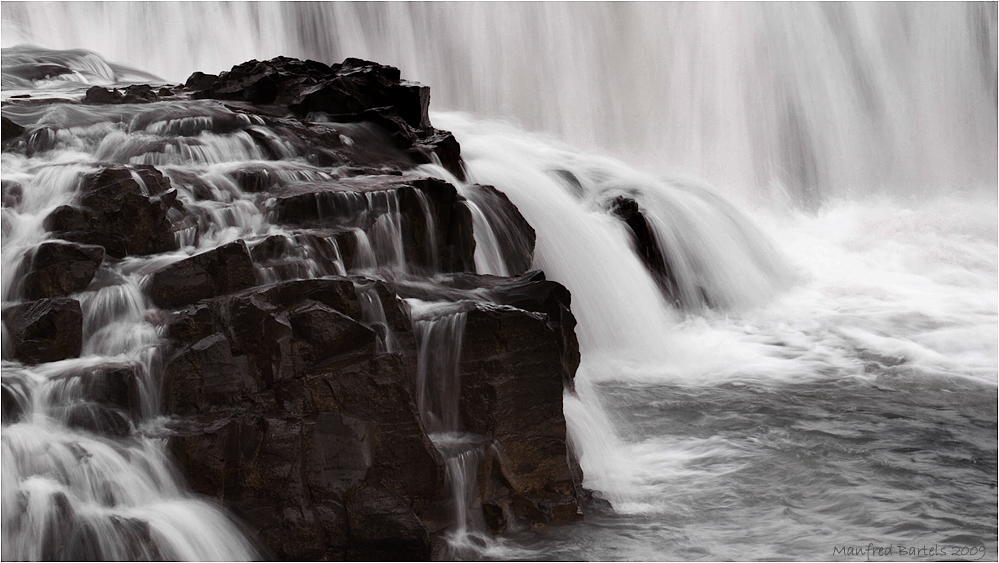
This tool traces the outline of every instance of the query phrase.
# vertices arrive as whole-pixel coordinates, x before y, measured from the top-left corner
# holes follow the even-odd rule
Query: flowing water
[[[447,460],[457,515],[452,539],[457,556],[482,558],[672,560],[997,559],[997,381],[999,374],[996,4],[623,4],[3,3],[3,47],[27,41],[52,49],[87,48],[122,64],[81,51],[60,55],[76,72],[39,83],[4,76],[3,98],[28,91],[81,94],[89,83],[150,82],[146,71],[179,82],[196,69],[213,73],[252,58],[288,55],[335,62],[354,55],[401,67],[403,76],[432,86],[434,126],[455,132],[471,182],[494,185],[509,196],[538,233],[534,265],[570,289],[583,359],[565,409],[571,441],[580,453],[586,484],[614,505],[614,512],[565,525],[510,530],[500,538],[480,538],[468,468],[488,445],[454,425],[449,392],[463,312],[452,305],[410,302],[419,343],[425,420]],[[3,557],[58,557],[45,551],[47,519],[78,518],[77,557],[231,559],[254,556],[219,510],[187,495],[164,459],[156,387],[158,334],[145,317],[144,277],[164,263],[239,238],[285,236],[232,180],[230,172],[249,162],[302,181],[331,173],[305,165],[276,137],[267,141],[282,160],[266,160],[254,139],[268,138],[259,123],[252,139],[247,133],[214,134],[206,122],[234,118],[217,105],[192,103],[182,119],[135,117],[149,108],[36,109],[17,116],[38,123],[69,123],[52,134],[55,148],[26,157],[3,153],[3,178],[26,185],[21,201],[3,215],[3,300],[19,300],[16,270],[26,251],[46,235],[39,224],[49,210],[72,199],[80,174],[101,161],[154,163],[182,189],[194,174],[212,196],[180,195],[200,216],[198,227],[181,233],[182,252],[123,262],[80,296],[85,318],[85,357],[27,369],[5,361],[3,383],[18,391],[31,417],[3,430]],[[134,367],[143,385],[141,415],[125,439],[107,441],[67,426],[67,406],[80,402],[68,375],[109,360]],[[646,271],[623,223],[607,211],[619,195],[635,200],[647,218],[676,283],[668,293]],[[368,250],[354,269],[402,278],[413,274],[395,247],[398,230],[391,198],[354,203],[391,210],[357,247]],[[473,192],[435,165],[420,171],[444,177],[471,200],[479,272],[505,273],[493,241],[503,233]],[[335,239],[290,266],[257,269],[261,280],[343,273]],[[39,54],[5,49],[4,67]],[[384,324],[384,312],[369,306],[364,321]],[[177,140],[161,151],[149,148],[168,136]],[[388,331],[379,346],[392,349]]]

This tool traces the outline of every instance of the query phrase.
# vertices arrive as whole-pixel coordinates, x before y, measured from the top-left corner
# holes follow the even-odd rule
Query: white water
[[[567,394],[565,406],[571,439],[582,448],[586,485],[599,490],[623,513],[693,521],[774,485],[762,480],[750,492],[735,488],[758,452],[781,446],[806,457],[809,451],[748,429],[739,440],[723,435],[674,434],[669,424],[641,432],[628,417],[628,393],[637,413],[644,393],[667,386],[672,393],[648,403],[664,409],[677,397],[743,389],[752,398],[796,384],[898,386],[899,394],[939,381],[939,397],[995,394],[997,367],[996,26],[995,5],[933,4],[485,4],[253,4],[147,4],[30,6],[4,2],[4,46],[26,39],[51,47],[86,47],[181,82],[192,70],[217,71],[252,57],[311,56],[330,63],[354,55],[400,66],[404,76],[432,85],[433,109],[457,109],[508,119],[561,140],[463,114],[434,112],[433,125],[456,133],[472,181],[494,184],[508,195],[538,232],[535,266],[571,289],[583,357],[575,397]],[[738,550],[747,543],[766,544],[786,528],[806,538],[824,534],[829,542],[881,536],[889,526],[834,523],[849,507],[821,512],[830,524],[798,527],[780,519],[784,504],[765,504],[736,525],[707,525],[690,540],[716,558],[827,558],[830,552],[802,543],[795,552]],[[624,225],[604,212],[604,201],[622,191],[636,196],[681,275],[691,302],[702,287],[715,307],[678,310],[666,301],[632,250]],[[621,551],[583,551],[582,557],[644,558],[664,552],[620,535],[603,542]],[[212,246],[260,223],[223,221],[218,234],[198,247]],[[247,32],[219,40],[211,27],[221,20]],[[4,177],[21,175],[22,166],[4,155]],[[675,171],[694,172],[717,187],[705,187]],[[640,172],[593,152],[608,153],[650,172]],[[703,552],[680,550],[672,558],[704,558]],[[5,215],[4,270],[8,271],[8,219]],[[950,414],[954,407],[942,399],[930,409]],[[866,510],[866,498],[836,500]],[[582,189],[573,188],[561,171],[570,171]],[[957,431],[970,427],[965,420],[947,421]],[[816,490],[804,482],[790,496]],[[487,269],[488,258],[477,253],[476,266]],[[220,162],[213,154],[202,153],[204,163]]]
[[[862,193],[879,188],[905,193],[961,182],[996,179],[996,9],[990,4],[818,3],[773,4],[667,3],[326,3],[4,3],[3,47],[29,41],[52,48],[85,48],[181,82],[195,69],[216,73],[246,60],[286,55],[335,63],[351,55],[400,67],[406,77],[432,86],[434,109],[453,109],[513,120],[529,129],[547,131],[584,148],[610,151],[647,170],[692,172],[732,192],[772,195],[786,189],[792,198],[817,205],[825,193]]]

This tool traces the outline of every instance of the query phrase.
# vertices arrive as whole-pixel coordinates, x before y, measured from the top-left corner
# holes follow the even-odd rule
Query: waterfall
[[[405,299],[418,351],[414,399],[423,425],[445,463],[450,513],[444,535],[453,558],[503,557],[508,536],[551,559],[822,559],[814,539],[875,538],[906,542],[939,531],[943,543],[994,546],[994,507],[981,504],[995,485],[994,401],[996,368],[997,9],[995,3],[51,3],[3,2],[4,100],[29,92],[38,103],[5,106],[3,115],[31,123],[23,152],[3,152],[3,302],[6,307],[27,301],[24,279],[53,209],[78,202],[83,178],[108,163],[157,166],[187,211],[170,232],[176,251],[116,259],[102,266],[89,286],[72,294],[83,314],[81,357],[29,366],[13,361],[13,336],[3,327],[3,558],[246,560],[260,555],[222,509],[192,495],[174,473],[166,448],[169,432],[161,403],[163,320],[148,293],[151,275],[168,264],[245,239],[259,284],[336,275],[352,279],[362,324],[376,331],[379,354],[408,346],[380,293],[387,281],[421,297]],[[476,272],[504,276],[515,270],[503,255],[516,234],[480,190],[492,185],[512,201],[537,233],[532,267],[570,289],[582,361],[563,403],[569,438],[588,487],[613,504],[614,515],[540,532],[514,530],[495,537],[485,531],[476,475],[494,443],[462,429],[460,363],[466,312],[488,297],[442,285],[448,251],[430,236],[406,246],[407,220],[435,231],[435,209],[418,188],[367,190],[347,167],[321,166],[264,120],[203,99],[137,106],[47,104],[43,98],[81,96],[87,86],[183,80],[194,71],[219,72],[248,59],[282,55],[336,62],[352,55],[398,66],[404,76],[433,87],[432,122],[460,141],[466,182],[434,162],[404,173],[402,182],[429,174],[453,185],[472,219]],[[282,205],[297,194],[314,209],[318,223],[289,228]],[[40,60],[71,70],[39,82],[17,75],[18,65]],[[350,124],[338,138],[345,147],[365,141],[366,125]]]
[[[793,201],[815,207],[830,195],[878,190],[912,193],[960,182],[991,185],[996,182],[996,10],[994,4],[816,3],[777,4],[661,3],[531,4],[337,3],[155,3],[60,4],[10,2],[4,6],[4,47],[28,41],[56,48],[88,48],[121,62],[141,61],[145,70],[181,82],[195,69],[216,73],[243,61],[284,55],[333,62],[352,55],[403,68],[407,77],[433,86],[434,108],[460,110],[515,121],[530,129],[546,131],[583,148],[609,151],[646,170],[686,171],[755,201],[785,194]],[[218,21],[240,33],[219,33]]]

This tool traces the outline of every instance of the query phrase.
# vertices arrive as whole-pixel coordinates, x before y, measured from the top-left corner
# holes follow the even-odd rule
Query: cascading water
[[[56,48],[88,48],[118,61],[142,61],[146,70],[180,82],[195,69],[214,73],[251,58],[262,60],[281,55],[332,61],[354,55],[405,69],[408,77],[434,87],[434,106],[511,119],[531,129],[545,130],[586,148],[612,151],[633,164],[657,171],[678,170],[694,173],[731,192],[771,198],[786,189],[791,199],[818,206],[826,195],[886,189],[903,194],[969,180],[996,181],[996,12],[994,4],[807,3],[785,6],[756,3],[734,6],[710,3],[487,4],[318,4],[286,3],[220,4],[28,5],[12,2],[4,11],[4,47],[28,41]],[[221,35],[212,26],[222,20],[242,33]],[[147,37],[157,37],[172,47],[167,52]]]
[[[451,556],[459,560],[483,554],[488,544],[486,529],[478,502],[477,476],[484,449],[490,445],[490,438],[463,433],[459,418],[459,406],[461,390],[460,363],[463,336],[467,311],[462,309],[468,303],[437,302],[429,303],[409,298],[408,303],[418,347],[417,406],[431,439],[444,458],[449,488],[453,522],[448,539]]]
[[[432,164],[420,169],[455,184],[473,214],[478,272],[506,274],[498,241],[509,234],[471,184],[491,184],[509,196],[538,234],[533,266],[570,288],[583,359],[564,411],[588,486],[613,502],[615,513],[556,528],[510,531],[506,538],[538,559],[828,559],[853,544],[970,549],[994,558],[996,458],[997,301],[996,16],[995,4],[323,4],[3,3],[4,46],[27,40],[55,48],[86,48],[180,81],[196,69],[214,73],[248,59],[287,55],[333,62],[353,55],[399,66],[405,75],[433,87],[434,106],[509,119],[563,141],[458,113],[433,114],[434,125],[453,131],[461,146],[468,184]],[[79,295],[85,319],[85,358],[28,369],[5,364],[4,382],[30,422],[4,427],[4,557],[43,558],[46,530],[78,530],[72,555],[132,558],[242,558],[253,554],[216,509],[185,496],[168,472],[158,431],[156,335],[142,290],[145,276],[161,264],[240,238],[252,238],[258,276],[270,280],[359,272],[404,278],[413,273],[396,242],[392,197],[355,203],[380,212],[374,222],[345,231],[357,247],[350,269],[339,255],[340,233],[321,233],[297,266],[267,262],[264,241],[286,237],[234,172],[252,163],[286,184],[329,180],[328,172],[304,163],[278,134],[215,104],[185,108],[183,118],[113,106],[18,109],[32,122],[70,125],[33,131],[29,155],[3,154],[3,178],[24,185],[17,204],[3,206],[4,304],[20,300],[19,264],[45,234],[40,223],[52,208],[72,200],[80,177],[97,160],[156,164],[170,179],[199,224],[175,233],[183,250],[149,259],[127,258]],[[83,393],[70,375],[102,363],[133,365],[142,393],[141,415],[123,440],[107,440],[67,426]],[[443,396],[420,394],[427,420],[447,461],[455,510],[454,546],[476,535],[472,470],[485,447],[452,425]],[[448,309],[413,317],[422,345],[451,347],[420,356],[422,378],[450,374],[460,313]],[[74,51],[73,74],[44,81],[44,90],[65,96],[82,82],[150,81],[141,72]],[[380,346],[392,350],[392,335],[370,287],[357,286],[367,323],[386,327]],[[614,211],[622,200],[641,213],[656,250],[644,254],[633,228]],[[129,478],[110,494],[100,472],[77,475],[92,465]],[[4,98],[40,86],[5,73]],[[612,154],[651,173],[566,146],[564,141]],[[219,36],[211,27],[221,20],[244,32]],[[458,555],[490,557],[480,546]],[[703,176],[715,189],[676,172]],[[649,259],[669,272],[650,274]]]

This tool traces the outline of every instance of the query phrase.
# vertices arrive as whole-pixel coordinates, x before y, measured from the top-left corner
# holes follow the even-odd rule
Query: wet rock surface
[[[172,264],[153,274],[149,290],[153,302],[162,307],[173,307],[193,303],[206,298],[230,293],[253,286],[256,280],[251,257],[244,241],[240,240],[216,248]]]
[[[4,308],[3,319],[12,341],[14,358],[27,364],[33,364],[56,361],[79,356],[82,346],[82,314],[79,301],[64,297],[55,297],[26,302]]]
[[[53,241],[43,243],[36,249],[32,258],[31,270],[24,280],[24,293],[27,298],[32,299],[67,295],[85,289],[93,279],[104,258],[104,248],[100,246]]]
[[[448,525],[444,465],[421,420],[415,396],[417,349],[402,297],[413,295],[412,290],[362,278],[329,277],[263,286],[204,301],[173,314],[167,329],[174,345],[166,364],[165,400],[168,410],[178,415],[172,449],[197,491],[216,497],[253,525],[276,556],[290,559],[332,557],[425,559],[431,555],[429,539]],[[483,502],[525,523],[576,519],[579,511],[567,450],[561,396],[579,361],[565,289],[535,273],[516,280],[460,273],[452,284],[459,293],[473,286],[490,288],[497,298],[525,306],[481,305],[469,312],[461,363],[462,398],[461,414],[468,430],[494,439],[500,454],[482,467],[490,486]],[[377,351],[383,329],[364,322],[355,287],[381,283],[380,301],[392,328],[401,347],[390,353]],[[376,498],[377,511],[362,499]]]
[[[84,177],[81,188],[80,206],[59,206],[45,218],[44,227],[63,240],[102,246],[108,255],[119,258],[129,255],[144,255],[176,250],[178,246],[174,233],[175,226],[167,216],[170,209],[180,207],[169,181],[155,166],[109,166]]]

